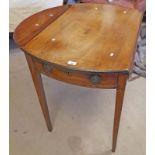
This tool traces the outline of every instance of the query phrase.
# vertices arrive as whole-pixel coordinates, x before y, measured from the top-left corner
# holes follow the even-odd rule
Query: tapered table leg
[[[39,73],[35,67],[32,57],[26,54],[25,54],[27,61],[32,77],[36,91],[39,99],[42,111],[44,115],[44,117],[46,121],[47,127],[49,131],[52,131],[52,125],[50,119],[49,112],[47,104],[45,95],[43,86],[42,81],[41,75],[40,72]]]
[[[119,127],[121,114],[123,103],[124,94],[126,85],[126,80],[127,82],[128,75],[124,74],[120,74],[118,78],[118,85],[116,91],[116,97],[115,112],[114,119],[113,134],[112,148],[112,152],[115,152],[116,148],[117,138]]]

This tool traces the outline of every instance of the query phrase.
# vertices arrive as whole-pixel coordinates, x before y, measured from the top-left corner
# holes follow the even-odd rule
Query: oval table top
[[[100,72],[125,72],[129,73],[132,67],[132,66],[137,39],[143,13],[135,9],[131,9],[107,4],[77,4],[75,5],[66,5],[58,7],[45,10],[33,15],[22,22],[16,29],[14,34],[14,38],[16,42],[20,47],[23,51],[43,61],[46,61],[54,65],[61,65],[59,66],[70,68],[74,70]]]

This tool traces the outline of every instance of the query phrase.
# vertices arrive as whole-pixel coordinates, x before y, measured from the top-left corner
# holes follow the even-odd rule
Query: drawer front
[[[78,71],[72,70],[67,68],[67,69],[62,67],[56,66],[45,62],[39,61],[35,59],[34,62],[35,66],[39,72],[40,72],[48,76],[58,80],[72,84],[88,87],[99,88],[116,88],[117,86],[117,81],[118,73],[101,73],[82,71]]]

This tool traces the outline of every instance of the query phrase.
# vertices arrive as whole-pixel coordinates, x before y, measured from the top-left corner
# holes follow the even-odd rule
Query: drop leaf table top
[[[54,64],[57,64],[66,67],[71,67],[72,69],[88,71],[107,72],[116,71],[129,72],[131,68],[134,55],[139,28],[141,21],[143,13],[137,10],[133,9],[125,8],[117,6],[105,4],[78,4],[71,6],[63,6],[55,8],[48,9],[44,11],[38,13],[32,16],[21,23],[17,28],[14,35],[14,38],[21,48],[28,53],[36,57]],[[76,62],[74,64],[70,64],[70,61]]]

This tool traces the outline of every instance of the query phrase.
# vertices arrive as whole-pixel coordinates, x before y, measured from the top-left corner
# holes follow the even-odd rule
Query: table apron
[[[34,58],[33,60],[34,62],[35,68],[41,73],[46,75],[47,76],[55,79],[58,80],[72,84],[86,87],[99,88],[109,89],[113,89],[117,88],[117,85],[118,73],[106,73],[82,71],[77,70],[73,70],[69,68],[62,67],[54,65],[51,64]]]

